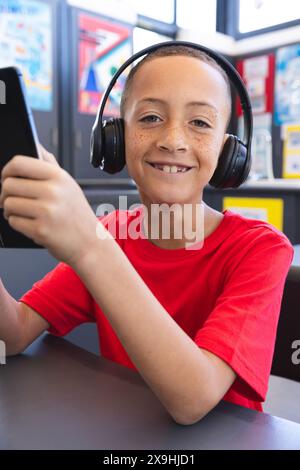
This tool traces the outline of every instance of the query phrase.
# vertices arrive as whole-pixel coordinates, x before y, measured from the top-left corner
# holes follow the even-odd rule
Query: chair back
[[[271,374],[300,382],[300,266],[291,266],[285,284],[278,326],[274,353],[271,371]]]

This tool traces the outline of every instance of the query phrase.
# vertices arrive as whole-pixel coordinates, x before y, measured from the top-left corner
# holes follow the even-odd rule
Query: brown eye
[[[196,127],[199,127],[210,128],[210,127],[207,123],[202,120],[198,119],[196,119],[191,122],[195,123]]]
[[[157,120],[161,119],[158,116],[154,115],[149,115],[147,116],[146,116],[140,119],[141,122],[149,122],[153,123],[154,122],[158,122]]]

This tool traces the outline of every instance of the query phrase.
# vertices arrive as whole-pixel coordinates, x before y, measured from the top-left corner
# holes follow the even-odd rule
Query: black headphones
[[[123,169],[126,163],[125,156],[124,125],[122,118],[112,118],[103,121],[103,114],[106,102],[113,87],[119,77],[128,66],[141,57],[163,47],[174,46],[185,46],[202,51],[212,58],[221,66],[228,76],[235,88],[240,98],[244,121],[244,130],[243,143],[236,135],[229,135],[220,154],[217,167],[209,183],[212,186],[216,188],[232,188],[240,186],[247,178],[250,170],[251,162],[251,144],[253,124],[251,105],[247,91],[243,82],[240,76],[232,64],[219,54],[203,46],[194,43],[183,41],[169,41],[150,46],[136,53],[125,62],[114,75],[102,98],[94,125],[93,125],[91,137],[90,158],[91,164],[96,168],[100,167],[103,170],[111,174],[119,172]]]

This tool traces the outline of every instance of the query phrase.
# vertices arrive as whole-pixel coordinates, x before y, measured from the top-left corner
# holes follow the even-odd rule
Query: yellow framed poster
[[[254,219],[263,220],[271,224],[281,231],[283,231],[284,199],[276,198],[254,198],[232,197],[223,197],[223,210],[229,209],[245,217]]]

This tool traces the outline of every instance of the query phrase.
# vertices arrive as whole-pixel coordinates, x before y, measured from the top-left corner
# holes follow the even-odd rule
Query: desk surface
[[[6,365],[1,365],[0,392],[0,449],[102,449],[119,450],[196,449],[300,449],[300,424],[295,423],[224,402],[220,404],[201,421],[191,426],[180,426],[173,422],[155,396],[136,372],[94,355],[71,344],[67,341],[45,334],[31,345],[22,355],[8,358]]]

